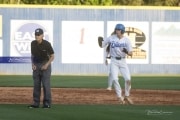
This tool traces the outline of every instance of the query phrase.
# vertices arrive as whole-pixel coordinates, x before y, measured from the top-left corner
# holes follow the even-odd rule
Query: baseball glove
[[[98,44],[101,49],[102,47],[102,45],[103,37],[99,36],[98,39]]]

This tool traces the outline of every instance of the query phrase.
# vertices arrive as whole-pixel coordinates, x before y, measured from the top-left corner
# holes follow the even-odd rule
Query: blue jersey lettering
[[[120,43],[112,41],[111,44],[111,48],[120,47],[126,47],[126,44],[124,43]]]

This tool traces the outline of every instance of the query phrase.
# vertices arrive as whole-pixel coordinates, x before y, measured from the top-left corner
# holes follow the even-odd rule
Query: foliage
[[[178,6],[180,4],[180,0],[144,0],[146,4],[147,2],[147,5],[151,5],[160,6]]]
[[[147,6],[178,6],[180,5],[180,0],[0,0],[0,4],[35,4],[52,5],[93,5],[104,6],[119,5],[136,6],[142,6],[140,5]]]
[[[131,5],[138,6],[136,5],[141,5],[145,2],[142,0],[114,0],[113,3],[115,5]]]

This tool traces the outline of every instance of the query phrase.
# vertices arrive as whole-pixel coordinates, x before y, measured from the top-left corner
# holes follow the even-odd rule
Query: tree
[[[113,0],[113,5],[135,5],[135,6],[139,5],[143,5],[144,1],[142,0]]]
[[[180,0],[0,0],[0,3],[3,4],[40,4],[47,5],[45,4],[50,5],[99,5],[99,6],[101,5],[106,6],[117,5],[138,6],[142,6],[140,5],[147,6],[179,6],[180,4]]]
[[[166,6],[174,6],[178,5],[180,1],[178,0],[166,0],[165,3]]]
[[[144,0],[145,5],[149,5],[160,6],[178,6],[178,5],[180,2],[180,0]]]

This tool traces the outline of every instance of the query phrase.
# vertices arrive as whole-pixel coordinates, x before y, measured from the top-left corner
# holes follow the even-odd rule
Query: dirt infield
[[[52,88],[52,103],[55,104],[119,104],[114,90],[110,91],[108,91],[105,89],[95,89],[75,88]],[[180,91],[168,90],[148,90],[132,89],[131,93],[131,97],[135,104],[138,105],[180,105]],[[0,87],[0,104],[28,104],[32,103],[32,90],[34,90],[30,87],[27,88],[23,87]]]

